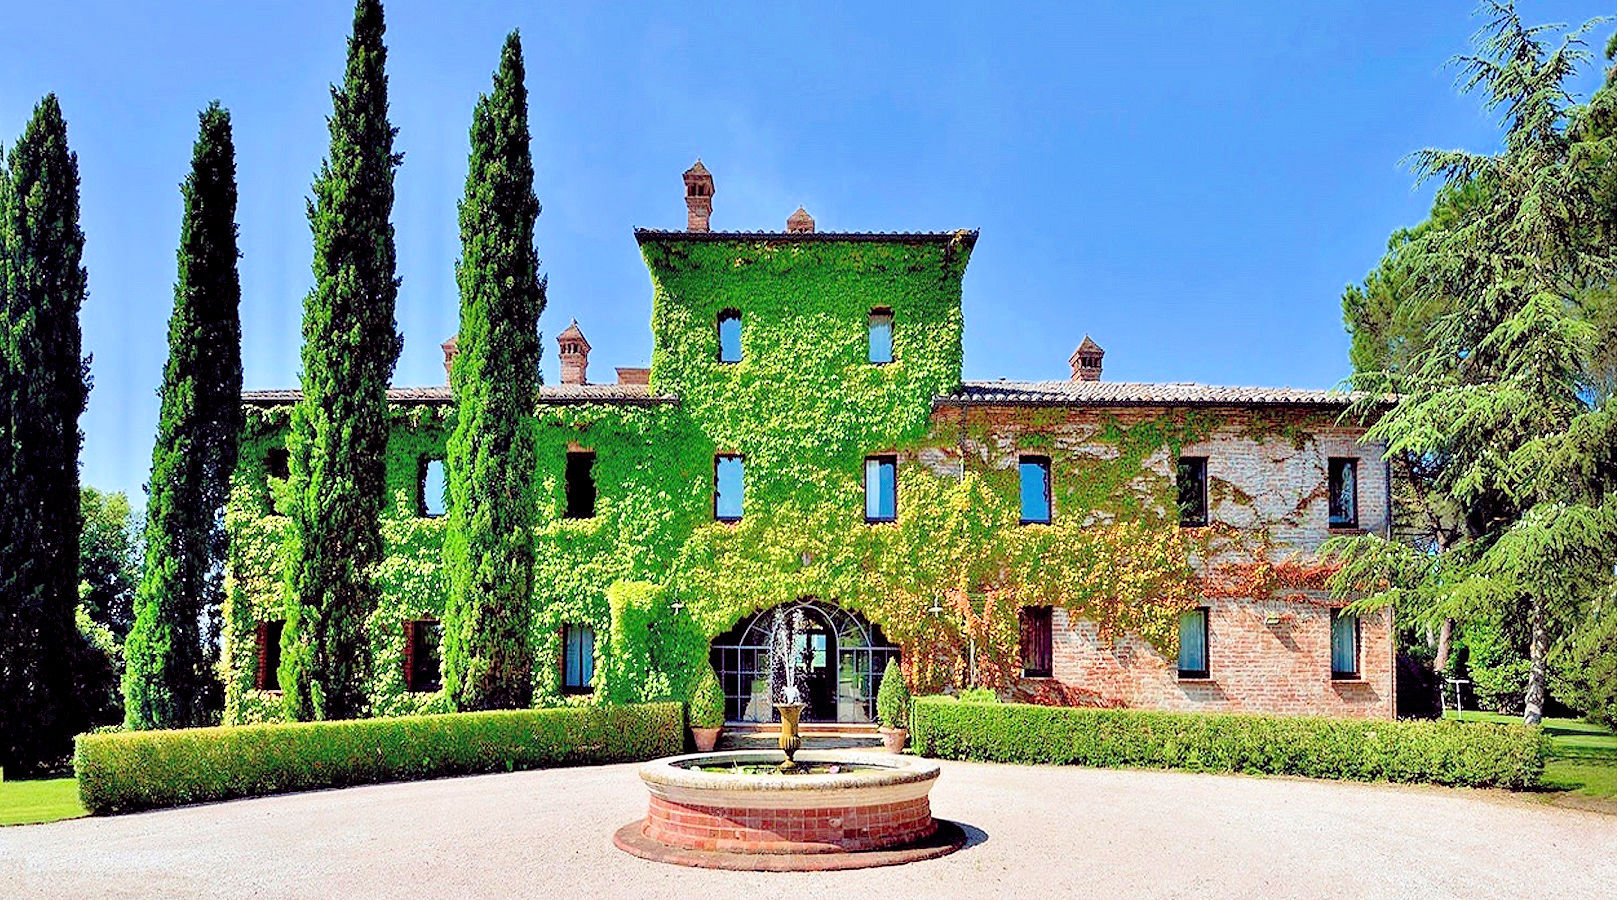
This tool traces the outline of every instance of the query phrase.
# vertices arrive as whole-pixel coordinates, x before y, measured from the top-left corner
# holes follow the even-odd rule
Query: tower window
[[[1207,457],[1180,457],[1177,464],[1176,481],[1178,511],[1181,525],[1185,527],[1200,527],[1208,524],[1207,490]]]
[[[1021,524],[1049,524],[1051,520],[1050,461],[1047,457],[1024,456],[1019,463],[1020,486]]]
[[[865,475],[866,523],[892,522],[896,520],[896,456],[868,456],[865,461]]]
[[[1331,458],[1328,463],[1329,493],[1329,528],[1358,528],[1357,489],[1357,460],[1349,458]]]
[[[744,461],[742,455],[722,454],[715,458],[715,484],[714,515],[717,520],[729,522],[739,521],[742,517],[744,504]]]
[[[879,307],[872,310],[869,316],[868,335],[868,359],[871,364],[884,364],[893,362],[893,315],[891,309]]]
[[[593,472],[595,453],[586,451],[567,452],[565,476],[566,518],[585,519],[595,517],[596,487]]]
[[[446,471],[444,461],[440,459],[431,459],[422,461],[419,488],[419,516],[429,518],[441,517],[446,514],[448,489]]]
[[[735,309],[725,309],[718,315],[717,324],[719,347],[719,363],[736,363],[742,360],[741,330],[741,312]]]
[[[264,458],[266,472],[270,478],[285,480],[290,477],[289,462],[290,458],[289,451],[285,448],[274,448],[267,451]]]

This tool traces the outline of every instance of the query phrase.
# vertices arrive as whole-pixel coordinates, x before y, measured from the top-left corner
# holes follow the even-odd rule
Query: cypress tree
[[[0,765],[26,771],[54,764],[65,757],[84,713],[73,692],[72,664],[79,643],[74,616],[77,601],[80,516],[78,457],[81,440],[78,422],[89,392],[88,361],[81,356],[80,309],[86,293],[86,274],[81,265],[84,238],[79,227],[79,175],[57,98],[48,94],[36,107],[23,135],[11,151],[0,189],[0,449],[0,496],[5,498],[5,514],[0,516]]]
[[[174,306],[169,325],[169,352],[160,393],[161,411],[153,457],[145,533],[147,553],[136,599],[136,619],[126,645],[127,666],[123,681],[127,729],[183,727],[203,724],[210,718],[206,701],[210,694],[209,651],[200,625],[221,601],[224,541],[222,513],[236,459],[241,419],[241,371],[235,166],[230,114],[216,101],[199,114],[199,134],[193,149],[192,171],[180,189],[184,200]]]
[[[329,117],[330,151],[314,184],[308,212],[314,237],[314,287],[304,301],[301,399],[293,408],[289,438],[293,503],[286,572],[287,612],[280,676],[289,715],[298,719],[350,718],[365,715],[371,653],[365,626],[379,599],[373,572],[382,555],[379,519],[384,497],[384,462],[388,416],[386,390],[402,344],[394,319],[396,294],[394,231],[390,221],[398,156],[392,148],[396,130],[389,124],[383,13],[379,0],[358,0],[349,42],[344,84],[332,88],[333,114]]]
[[[538,320],[545,304],[545,281],[539,277],[533,230],[540,207],[534,191],[523,60],[519,34],[513,31],[506,39],[492,94],[480,96],[473,115],[469,169],[459,213],[463,253],[457,267],[460,301],[459,351],[450,374],[458,416],[448,447],[451,506],[445,553],[452,583],[445,614],[444,686],[459,709],[518,708],[532,705],[533,671],[529,615],[532,595],[535,443],[534,399],[539,379]]]

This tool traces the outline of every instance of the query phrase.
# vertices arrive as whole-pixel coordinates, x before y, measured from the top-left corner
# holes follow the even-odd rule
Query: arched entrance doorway
[[[860,616],[833,604],[807,599],[750,615],[713,641],[710,658],[726,695],[726,720],[745,722],[767,722],[779,718],[772,704],[782,697],[788,684],[794,685],[804,706],[803,721],[867,723],[876,721],[875,696],[888,661],[899,656],[898,648],[887,641],[879,628]]]

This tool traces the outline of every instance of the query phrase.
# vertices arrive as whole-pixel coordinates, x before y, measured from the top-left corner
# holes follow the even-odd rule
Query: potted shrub
[[[905,682],[897,659],[890,659],[883,674],[877,696],[877,708],[881,726],[879,730],[885,749],[893,753],[901,752],[907,741],[911,695]]]
[[[703,666],[703,673],[698,680],[689,704],[690,726],[694,743],[698,752],[711,752],[715,747],[724,723],[725,700],[719,680],[711,666]]]

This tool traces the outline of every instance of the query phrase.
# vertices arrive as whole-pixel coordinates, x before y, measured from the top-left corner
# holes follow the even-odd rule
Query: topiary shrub
[[[1342,780],[1377,780],[1523,789],[1539,785],[1549,744],[1539,728],[1438,721],[1387,721],[1050,707],[1022,704],[961,702],[953,697],[921,697],[914,702],[912,741],[917,754],[941,758],[1029,764],[1062,764],[1291,775]]]
[[[74,761],[82,803],[92,814],[105,814],[287,792],[436,777],[646,759],[679,752],[683,748],[682,711],[677,702],[626,706],[573,707],[316,722],[80,735]]]
[[[878,715],[882,725],[891,729],[906,729],[910,727],[910,712],[911,696],[902,674],[898,661],[890,658],[884,671],[877,695]]]
[[[725,720],[725,699],[719,679],[710,665],[705,665],[693,691],[689,706],[690,723],[692,728],[721,728]]]

